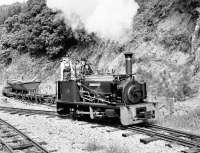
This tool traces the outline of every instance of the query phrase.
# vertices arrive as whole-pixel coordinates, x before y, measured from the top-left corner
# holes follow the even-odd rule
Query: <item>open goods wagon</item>
[[[3,95],[7,96],[8,97],[13,97],[18,99],[27,100],[32,101],[30,102],[42,103],[46,102],[50,103],[54,103],[55,101],[55,95],[50,95],[42,94],[38,93],[38,88],[41,82],[40,81],[26,82],[19,81],[15,80],[16,81],[9,81],[8,80],[6,88],[5,86],[3,90]]]

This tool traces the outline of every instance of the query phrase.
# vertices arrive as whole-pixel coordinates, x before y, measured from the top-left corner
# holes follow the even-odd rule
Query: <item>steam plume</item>
[[[94,32],[98,34],[98,35],[107,39],[117,40],[118,41],[126,39],[129,32],[130,34],[131,27],[133,20],[134,15],[137,13],[138,5],[134,0],[47,0],[47,4],[50,8],[62,10],[64,14],[65,18],[69,23],[70,20],[72,28],[77,28],[77,26],[80,26],[79,21],[81,24],[81,21],[88,32]],[[78,15],[80,20],[76,20]]]

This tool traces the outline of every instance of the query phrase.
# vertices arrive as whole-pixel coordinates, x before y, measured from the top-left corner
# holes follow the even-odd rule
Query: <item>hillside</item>
[[[7,18],[0,28],[0,44],[1,48],[0,53],[0,76],[4,82],[6,79],[43,80],[42,88],[43,92],[55,93],[55,82],[59,77],[59,60],[66,54],[75,57],[73,58],[87,57],[90,62],[97,69],[105,71],[110,71],[114,69],[116,73],[124,73],[124,61],[123,52],[130,51],[134,53],[135,63],[133,67],[135,73],[137,71],[137,79],[147,81],[149,94],[150,95],[174,97],[180,100],[198,95],[200,73],[199,72],[199,23],[199,14],[200,2],[197,0],[150,0],[146,1],[142,0],[136,0],[140,7],[136,15],[133,20],[131,37],[129,41],[123,44],[114,41],[102,40],[93,33],[89,35],[84,28],[74,30],[65,23],[62,18],[55,18],[60,12],[53,11],[46,6],[44,0],[36,0],[38,1],[29,0],[18,15]]]

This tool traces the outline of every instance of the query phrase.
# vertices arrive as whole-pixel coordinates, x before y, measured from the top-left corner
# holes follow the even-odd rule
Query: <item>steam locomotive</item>
[[[147,97],[146,83],[140,83],[136,81],[132,72],[132,53],[125,53],[126,67],[126,74],[116,75],[94,75],[96,74],[89,75],[85,75],[80,78],[75,79],[66,81],[58,81],[56,84],[56,98],[57,110],[58,114],[72,114],[78,116],[87,116],[92,119],[99,118],[119,118],[122,125],[130,125],[148,121],[155,118],[155,113],[156,105],[155,103],[144,101]]]

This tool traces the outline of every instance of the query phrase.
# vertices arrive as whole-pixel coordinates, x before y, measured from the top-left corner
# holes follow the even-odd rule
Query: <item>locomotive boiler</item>
[[[63,81],[57,81],[57,91],[56,95],[57,111],[60,114],[72,114],[78,116],[88,116],[92,119],[99,118],[119,118],[123,125],[128,125],[135,124],[150,120],[155,118],[155,103],[145,101],[147,97],[146,83],[140,83],[136,81],[132,72],[132,53],[125,53],[126,67],[126,74],[116,75],[105,74],[97,75],[93,74],[91,75],[84,75],[81,77],[73,80]]]

